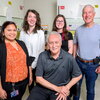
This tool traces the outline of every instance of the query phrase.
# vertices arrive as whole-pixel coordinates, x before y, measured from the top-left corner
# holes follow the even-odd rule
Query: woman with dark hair
[[[0,97],[1,99],[12,100],[22,100],[22,97],[26,89],[26,87],[28,83],[29,80],[29,84],[31,84],[32,76],[31,67],[29,67],[30,65],[30,63],[27,49],[24,43],[24,42],[17,40],[16,41],[17,31],[17,27],[15,23],[11,21],[8,21],[4,22],[1,28],[0,37],[1,35],[0,52]]]
[[[60,14],[56,16],[53,23],[53,29],[51,30],[59,32],[60,35],[61,33],[62,41],[62,49],[70,53],[71,55],[73,52],[73,38],[71,33],[69,31],[68,33],[67,27],[66,20],[64,16]]]
[[[35,70],[37,62],[38,57],[41,52],[44,51],[45,47],[45,39],[44,32],[41,27],[41,22],[39,13],[35,10],[31,9],[29,9],[26,13],[25,18],[24,16],[23,26],[23,30],[21,31],[19,39],[25,42],[26,45],[29,53],[30,58],[32,65],[31,63],[32,68],[33,78],[33,82],[31,86],[29,86],[29,90],[30,92],[33,87],[34,87],[35,75]]]

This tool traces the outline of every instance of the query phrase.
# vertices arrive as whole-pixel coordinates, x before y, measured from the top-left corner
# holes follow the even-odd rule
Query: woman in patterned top
[[[17,27],[15,23],[11,21],[6,21],[2,26],[0,34],[0,37],[2,41],[0,44],[0,97],[1,99],[12,100],[22,100],[22,97],[26,89],[26,87],[29,81],[29,84],[33,83],[32,82],[32,75],[30,64],[29,58],[26,46],[25,46],[24,42],[17,40],[16,41],[17,31]]]

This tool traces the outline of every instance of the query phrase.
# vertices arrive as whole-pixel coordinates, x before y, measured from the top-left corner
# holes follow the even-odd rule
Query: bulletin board
[[[59,14],[63,14],[64,15],[69,26],[71,26],[71,29],[74,30],[79,26],[84,23],[82,17],[82,10],[85,5],[90,4],[95,8],[96,15],[95,16],[95,22],[99,24],[100,24],[100,0],[57,0],[57,13]]]
[[[18,29],[21,29],[22,28],[22,24],[24,15],[24,0],[0,0],[0,27],[5,21],[9,20],[10,21],[14,21],[17,25]]]
[[[23,18],[24,12],[24,0],[0,0],[0,16],[14,17]]]

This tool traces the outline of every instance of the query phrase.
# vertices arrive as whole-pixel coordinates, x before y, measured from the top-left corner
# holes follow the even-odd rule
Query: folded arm
[[[74,85],[81,79],[82,75],[79,76],[71,79],[71,80],[67,85],[63,86],[60,92],[61,93],[66,96],[70,95],[69,94],[70,88]]]
[[[54,91],[59,92],[61,91],[61,87],[59,87],[49,82],[42,77],[40,76],[36,76],[36,82],[43,86],[44,87]]]
[[[56,100],[66,100],[67,95],[62,93],[61,92],[62,88],[64,87],[62,86],[57,86],[49,82],[42,77],[38,76],[36,78],[36,82],[40,84],[44,87],[57,92],[55,95],[59,95],[58,96]]]

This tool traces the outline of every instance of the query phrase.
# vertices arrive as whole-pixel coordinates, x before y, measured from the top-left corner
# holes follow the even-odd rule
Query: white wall
[[[23,2],[24,0],[0,0],[0,16],[7,16],[8,15],[9,18],[11,16],[11,17],[23,18],[23,10],[20,10],[20,6],[23,6],[24,3]],[[9,4],[9,3],[11,3]],[[9,15],[8,14],[9,14]]]
[[[34,9],[38,11],[40,15],[41,19],[42,25],[48,25],[48,30],[51,31],[52,27],[53,21],[57,13],[57,0],[24,0],[24,4],[25,10],[24,15],[25,13],[28,9]]]
[[[21,25],[23,21],[24,12],[24,8],[22,11],[20,8],[20,6],[24,6],[24,0],[0,0],[0,27],[5,21],[10,20],[14,21],[17,25],[19,29],[20,28],[21,30]]]
[[[67,23],[67,25],[69,25],[71,30],[76,30],[76,28],[80,26],[80,25],[84,23],[83,19],[82,18],[82,10],[85,5],[90,4],[95,8],[95,11],[96,13],[94,21],[99,24],[100,24],[100,0],[57,0],[58,2],[57,1],[57,6],[59,6],[59,14],[63,14],[65,16]],[[61,9],[62,6],[64,9]]]

